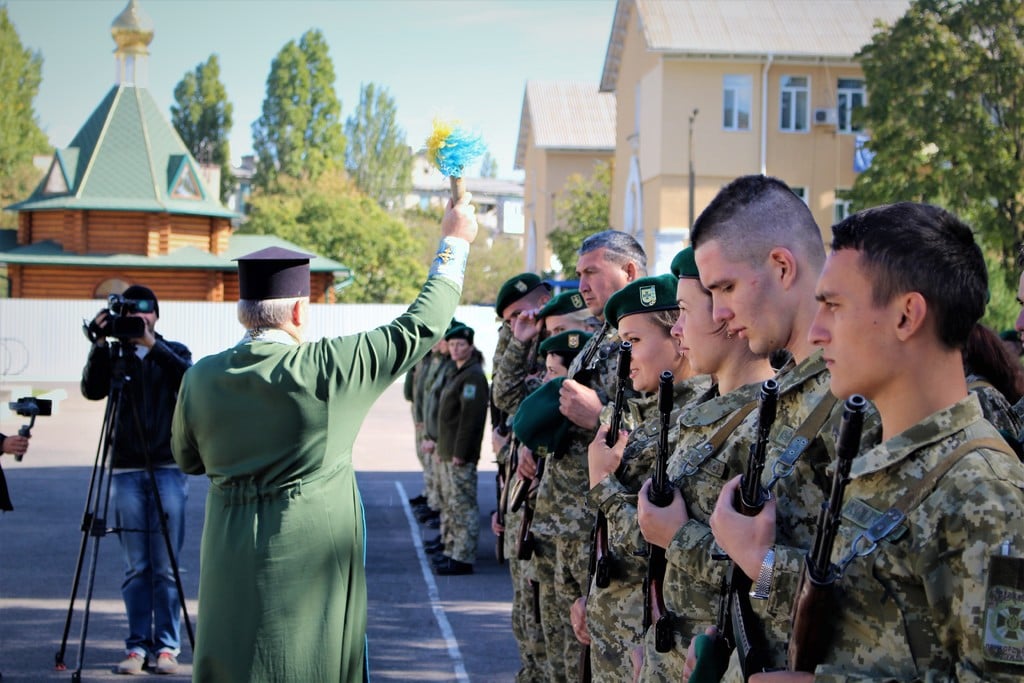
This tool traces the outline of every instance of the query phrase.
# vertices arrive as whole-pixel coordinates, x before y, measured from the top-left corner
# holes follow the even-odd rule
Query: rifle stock
[[[822,503],[814,543],[806,557],[796,600],[793,608],[791,636],[788,648],[789,666],[791,671],[812,672],[823,659],[832,639],[832,631],[829,627],[837,605],[835,585],[839,574],[830,560],[841,517],[842,503],[852,463],[859,450],[866,402],[862,396],[854,395],[846,400],[837,446],[837,463],[828,500]]]

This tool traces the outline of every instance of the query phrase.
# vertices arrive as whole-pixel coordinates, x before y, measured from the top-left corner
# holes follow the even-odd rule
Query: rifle
[[[791,671],[813,672],[816,666],[823,660],[832,636],[830,626],[836,607],[836,582],[840,573],[831,560],[831,555],[841,519],[841,509],[852,463],[859,450],[865,410],[867,402],[862,396],[856,394],[846,399],[837,445],[837,461],[829,497],[821,506],[813,545],[806,557],[792,616],[792,629],[788,649],[789,667]]]
[[[648,565],[643,587],[644,604],[643,627],[644,632],[653,625],[655,629],[655,649],[661,653],[670,652],[674,646],[672,616],[665,605],[662,587],[666,570],[665,549],[648,543]],[[673,500],[673,486],[667,476],[667,464],[669,456],[669,445],[670,417],[673,406],[673,389],[674,377],[672,372],[666,370],[660,374],[658,401],[660,421],[659,442],[652,481],[647,500],[659,507],[667,507]]]
[[[764,668],[766,646],[763,635],[757,632],[756,617],[750,604],[749,591],[753,583],[731,559],[721,587],[719,607],[716,624],[718,635],[712,638],[703,634],[696,637],[695,646],[698,661],[688,683],[702,683],[719,680],[726,669],[731,651],[738,646],[740,661],[745,679]],[[761,511],[769,495],[761,483],[761,476],[764,469],[770,432],[776,416],[779,385],[775,379],[768,379],[762,384],[759,400],[755,442],[751,443],[746,470],[742,476],[733,504],[736,510],[747,516],[754,516]]]
[[[496,475],[496,491],[497,501],[496,515],[498,524],[504,527],[506,520],[506,512],[508,503],[509,491],[512,485],[512,479],[515,473],[517,458],[517,446],[516,439],[512,438],[509,442],[509,453],[505,465],[499,465]],[[497,536],[495,550],[497,562],[502,565],[505,561],[504,548],[505,531],[501,531]],[[508,433],[507,424],[503,433],[499,427],[499,434],[503,436]]]
[[[605,443],[610,448],[614,446],[618,439],[626,400],[626,392],[631,386],[630,374],[631,354],[631,343],[627,341],[620,342],[618,357],[616,394]],[[597,587],[605,588],[609,585],[614,563],[614,558],[608,545],[608,529],[607,520],[603,512],[598,511],[596,520],[592,551],[593,578]]]
[[[534,512],[532,506],[527,502],[522,517],[517,537],[517,545],[516,547],[517,559],[524,560],[528,560],[532,557],[535,546],[535,541],[532,529],[532,521]],[[544,458],[542,456],[537,459],[538,464],[537,469],[537,478],[539,479],[543,472],[544,466]],[[518,480],[521,488],[518,490],[528,493],[530,480]],[[527,501],[527,497],[524,495],[522,500]]]
[[[614,565],[614,557],[611,552],[608,541],[608,525],[606,516],[599,509],[591,534],[588,580],[585,591],[589,592],[591,581],[599,588],[609,587]],[[626,397],[626,392],[630,387],[631,342],[624,341],[619,344],[616,393],[605,443],[609,448],[613,447],[618,439]],[[581,650],[578,665],[580,683],[588,683],[591,679],[590,646],[585,644]]]

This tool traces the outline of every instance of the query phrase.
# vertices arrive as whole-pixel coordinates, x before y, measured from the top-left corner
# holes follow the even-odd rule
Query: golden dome
[[[153,22],[138,6],[137,0],[129,0],[128,6],[117,16],[111,25],[111,34],[118,47],[116,52],[121,53],[146,55],[148,46],[154,37]]]

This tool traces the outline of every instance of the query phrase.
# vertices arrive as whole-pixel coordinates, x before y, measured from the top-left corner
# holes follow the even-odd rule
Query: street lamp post
[[[694,196],[695,190],[695,177],[693,159],[693,126],[695,119],[699,112],[698,108],[694,108],[692,113],[689,117],[688,138],[689,178],[689,226],[692,230],[695,218],[695,200]]]

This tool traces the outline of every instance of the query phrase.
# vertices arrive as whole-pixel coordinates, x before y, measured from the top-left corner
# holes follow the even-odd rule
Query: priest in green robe
[[[365,637],[367,616],[363,510],[351,459],[353,442],[371,405],[397,377],[413,367],[444,334],[460,297],[467,255],[478,226],[467,195],[448,209],[442,223],[442,240],[425,285],[407,311],[389,324],[364,333],[309,342],[302,340],[309,314],[309,256],[273,247],[239,258],[239,317],[246,331],[242,340],[229,350],[201,359],[187,372],[181,386],[173,422],[172,445],[176,461],[185,473],[207,475],[210,480],[200,558],[199,608],[192,681],[221,683],[267,681],[336,682],[355,683],[367,679]]]

